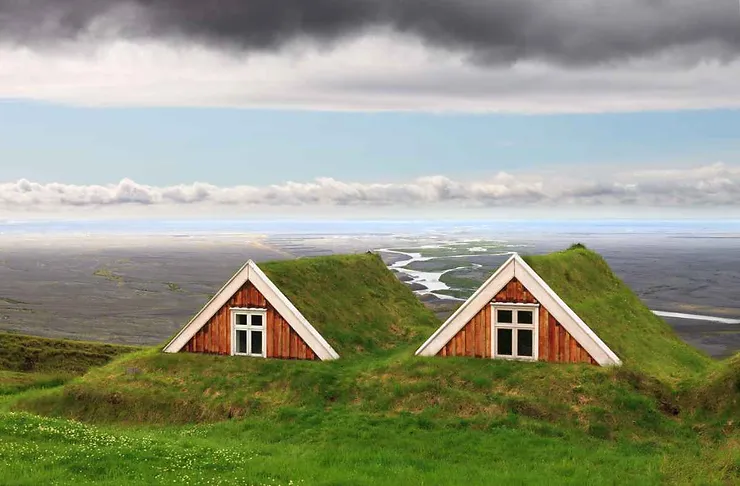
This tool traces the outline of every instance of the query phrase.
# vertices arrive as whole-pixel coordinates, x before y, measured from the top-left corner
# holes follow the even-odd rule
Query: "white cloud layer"
[[[296,207],[376,208],[387,213],[394,207],[500,208],[511,207],[577,208],[598,206],[639,208],[644,207],[688,208],[740,208],[740,168],[718,163],[694,168],[645,171],[629,174],[613,174],[607,178],[595,180],[573,175],[567,178],[544,177],[533,174],[516,174],[500,173],[484,181],[472,182],[456,180],[441,176],[430,176],[407,182],[389,183],[353,183],[323,177],[311,182],[290,182],[262,187],[246,186],[223,187],[202,183],[161,187],[145,185],[126,179],[115,185],[76,185],[56,183],[43,184],[22,180],[10,183],[0,183],[0,210],[17,213],[21,211],[27,213],[57,211],[65,209],[167,207],[186,211],[203,206],[221,208],[219,212],[260,206],[277,208],[289,212]]]
[[[90,106],[179,106],[242,107],[372,111],[391,110],[479,112],[552,113],[599,112],[740,107],[740,61],[713,59],[685,62],[686,52],[667,49],[648,57],[566,67],[529,59],[508,64],[476,65],[464,52],[429,47],[415,37],[377,31],[323,49],[296,41],[275,52],[238,53],[198,45],[156,40],[110,40],[94,43],[81,40],[52,49],[33,49],[10,44],[0,45],[0,98],[33,100]]]

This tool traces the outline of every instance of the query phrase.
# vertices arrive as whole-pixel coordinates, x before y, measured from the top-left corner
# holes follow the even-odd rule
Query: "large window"
[[[537,328],[538,314],[538,306],[528,304],[514,305],[516,304],[502,305],[494,304],[492,309],[493,319],[493,357],[500,358],[534,360],[538,359],[538,332]]]
[[[233,332],[232,336],[233,346],[233,355],[266,357],[266,331],[265,327],[266,315],[266,311],[262,310],[232,310],[233,322]]]

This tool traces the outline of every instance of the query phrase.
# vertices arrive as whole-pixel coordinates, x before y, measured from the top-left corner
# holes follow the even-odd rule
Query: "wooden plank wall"
[[[248,308],[266,308],[266,354],[268,358],[299,359],[313,360],[318,359],[311,349],[255,287],[252,283],[248,282],[209,320],[183,348],[186,352],[205,353],[227,355],[231,355],[231,308],[235,307]]]
[[[491,358],[491,305],[486,305],[472,318],[470,322],[449,341],[438,353],[439,356],[466,356],[484,358]]]
[[[596,363],[586,350],[563,328],[544,306],[540,306],[539,313],[539,360],[551,362],[569,363]],[[438,356],[463,356],[485,358],[491,358],[491,306],[487,304],[439,351]],[[527,303],[534,304],[539,303],[526,288],[515,278],[491,300],[495,303]]]

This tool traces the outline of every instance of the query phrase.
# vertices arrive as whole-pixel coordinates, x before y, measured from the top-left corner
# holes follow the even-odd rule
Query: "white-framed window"
[[[538,360],[538,355],[539,328],[538,323],[539,304],[503,304],[493,303],[492,308],[492,356],[496,358],[530,360]]]
[[[266,309],[232,309],[232,354],[242,356],[266,357]]]

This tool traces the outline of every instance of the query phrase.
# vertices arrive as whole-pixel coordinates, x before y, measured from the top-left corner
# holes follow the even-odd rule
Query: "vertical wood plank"
[[[231,316],[230,311],[224,310],[221,317],[224,334],[224,354],[231,355],[232,343],[231,341],[232,339]]]
[[[571,336],[569,336],[570,338],[570,362],[572,363],[576,363],[579,361],[579,357],[576,340]]]
[[[280,323],[281,321],[283,340],[283,349],[282,358],[290,358],[290,340],[289,329],[285,322],[281,316]]]
[[[563,362],[565,355],[565,348],[566,350],[565,342],[566,332],[562,325],[558,324],[559,342],[559,357],[558,362]]]
[[[289,350],[288,357],[291,358],[295,358],[297,355],[297,341],[295,333],[291,329],[289,333],[290,337]]]
[[[482,357],[483,347],[484,341],[485,339],[482,333],[482,328],[481,323],[482,319],[483,309],[481,309],[474,317],[474,356],[479,358]]]
[[[566,363],[570,362],[570,349],[571,351],[570,343],[571,339],[569,333],[565,332],[564,333],[564,348],[563,359],[562,361]]]
[[[549,351],[548,342],[549,344],[549,338],[547,326],[548,324],[548,311],[542,305],[539,310],[539,317],[538,315],[539,323],[539,345],[539,359],[545,361],[548,359]]]
[[[470,322],[465,326],[465,356],[473,356],[472,346],[474,342],[474,328]]]
[[[266,343],[265,356],[269,358],[273,358],[274,341],[274,337],[273,330],[274,332],[274,327],[272,323],[272,312],[268,311],[265,317],[265,331],[266,335],[265,337]]]
[[[492,312],[491,307],[488,303],[485,307],[484,320],[484,329],[486,336],[485,352],[484,356],[491,359],[492,329],[492,322],[491,318]]]

